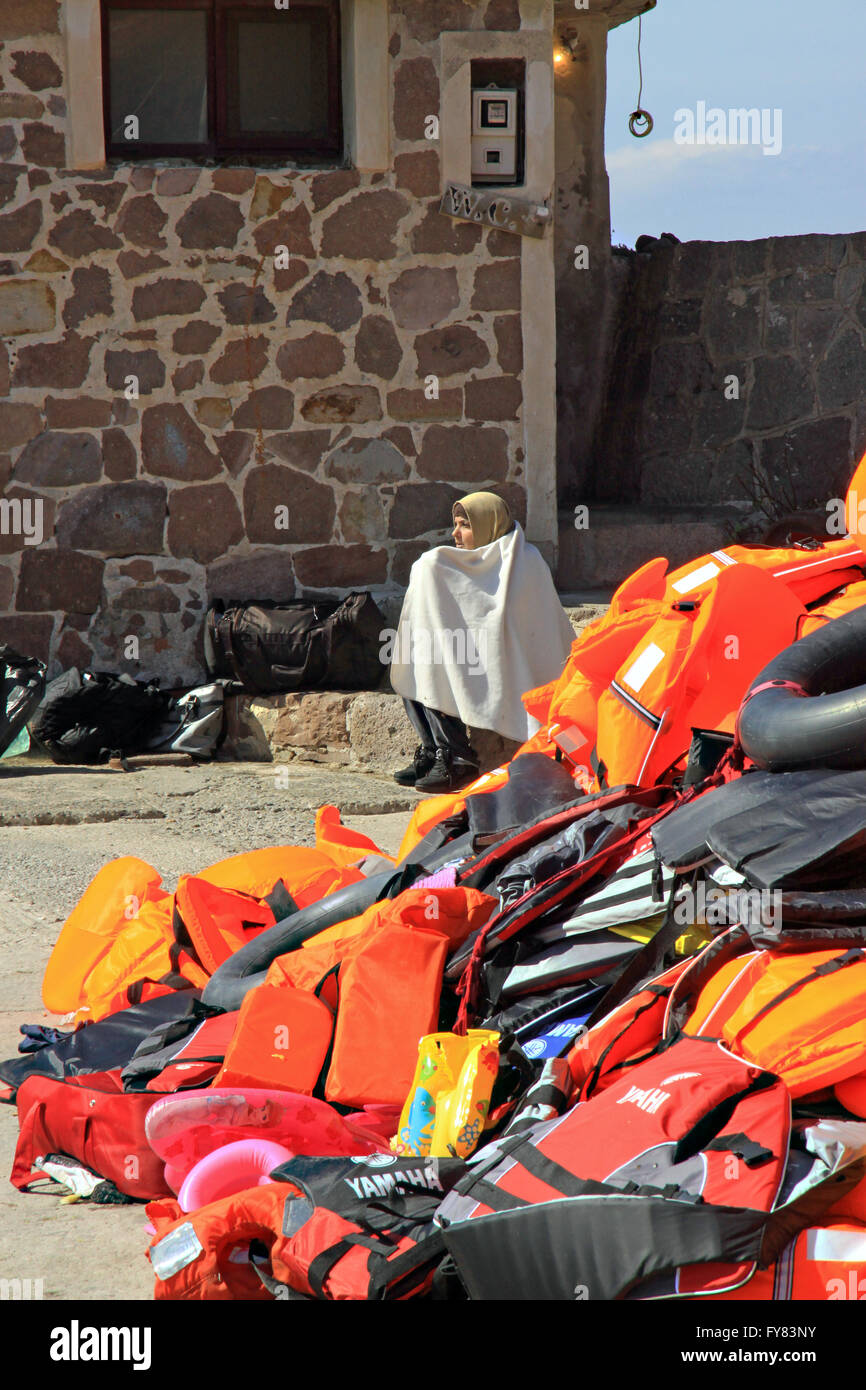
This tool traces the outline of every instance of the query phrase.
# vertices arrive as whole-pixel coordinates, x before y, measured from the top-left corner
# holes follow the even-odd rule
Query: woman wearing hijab
[[[401,614],[391,665],[391,685],[403,698],[407,714],[420,740],[411,764],[395,774],[396,782],[429,792],[458,790],[479,776],[479,758],[469,742],[466,726],[485,728],[522,743],[539,728],[521,703],[521,693],[560,675],[575,635],[555,592],[549,569],[537,549],[528,543],[519,524],[512,519],[507,503],[491,492],[476,492],[453,504],[453,546],[437,546],[414,562]]]

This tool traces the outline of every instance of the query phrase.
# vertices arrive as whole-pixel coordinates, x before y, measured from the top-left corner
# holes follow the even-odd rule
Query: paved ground
[[[158,867],[169,889],[182,871],[194,871],[231,854],[275,844],[312,844],[314,810],[325,801],[340,805],[345,823],[370,835],[381,848],[393,853],[401,840],[410,809],[420,797],[385,778],[298,764],[237,764],[138,766],[131,772],[56,767],[28,757],[0,765],[0,1057],[16,1053],[21,1023],[48,1020],[40,1000],[41,975],[61,925],[94,874],[110,858],[133,853]],[[153,1280],[146,1258],[143,1205],[117,1208],[61,1203],[52,1184],[23,1196],[3,1180],[11,1168],[17,1130],[15,1109],[0,1105],[0,1278],[43,1279],[45,1299],[151,1299]]]

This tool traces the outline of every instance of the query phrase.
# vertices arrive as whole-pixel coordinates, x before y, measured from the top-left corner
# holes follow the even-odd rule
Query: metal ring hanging
[[[629,117],[628,123],[631,134],[636,138],[644,138],[652,132],[654,124],[653,119],[650,113],[638,107]],[[638,126],[646,126],[642,129],[638,129]]]

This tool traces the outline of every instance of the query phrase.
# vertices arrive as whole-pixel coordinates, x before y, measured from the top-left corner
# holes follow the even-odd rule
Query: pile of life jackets
[[[396,858],[342,824],[334,806],[317,813],[315,847],[284,846],[237,855],[164,889],[156,869],[131,856],[105,865],[64,925],[44,977],[43,1000],[66,1026],[28,1025],[20,1056],[0,1064],[0,1081],[20,1120],[12,1182],[22,1190],[47,1179],[94,1202],[146,1201],[157,1299],[410,1299],[852,1299],[866,1294],[866,890],[860,865],[866,837],[866,765],[771,772],[751,765],[737,742],[737,712],[761,669],[780,652],[866,601],[866,550],[849,538],[785,549],[730,546],[667,575],[661,559],[644,566],[619,589],[607,615],[578,638],[560,680],[523,698],[543,727],[510,762],[457,796],[429,798],[416,810]]]

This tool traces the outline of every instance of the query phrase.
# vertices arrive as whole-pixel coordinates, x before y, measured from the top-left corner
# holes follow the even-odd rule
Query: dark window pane
[[[171,145],[196,144],[207,142],[207,16],[203,10],[123,10],[113,10],[109,16],[110,108],[111,141],[118,144],[162,144]],[[130,114],[138,117],[138,141],[126,138],[125,121]]]
[[[328,24],[325,14],[292,15],[290,11],[253,17],[249,12],[228,12],[228,135],[255,134],[328,134]]]

